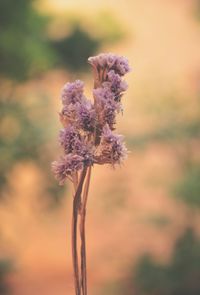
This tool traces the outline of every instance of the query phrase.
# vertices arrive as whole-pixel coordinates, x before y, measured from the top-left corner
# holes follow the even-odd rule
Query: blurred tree
[[[96,39],[91,37],[87,32],[82,29],[79,25],[75,25],[75,26],[69,36],[59,40],[53,41],[52,40],[52,44],[59,57],[58,60],[58,66],[64,67],[65,68],[71,71],[78,71],[85,70],[87,65],[87,63],[86,62],[89,56],[94,55],[97,50],[101,44],[101,40]]]
[[[89,56],[95,55],[102,45],[117,42],[121,40],[125,35],[121,25],[111,14],[107,12],[103,12],[94,17],[96,19],[89,19],[87,27],[84,20],[84,26],[83,26],[80,18],[75,15],[71,15],[61,20],[61,25],[66,27],[71,28],[70,33],[60,38],[55,34],[54,41],[53,39],[51,43],[58,57],[57,65],[65,68],[71,71],[85,71],[90,69],[86,62]]]
[[[36,0],[0,0],[0,76],[6,77],[18,81],[22,81],[35,75],[40,74],[48,69],[57,65],[65,68],[71,71],[79,71],[87,69],[85,62],[89,56],[95,54],[102,44],[109,42],[114,42],[119,40],[123,37],[123,33],[117,21],[107,13],[102,14],[98,17],[96,27],[101,28],[98,36],[90,34],[87,29],[82,27],[79,20],[72,20],[73,25],[68,22],[64,24],[67,27],[72,27],[71,34],[58,40],[51,40],[47,33],[50,21],[50,17],[39,14],[33,5]]]
[[[33,0],[1,0],[0,3],[0,75],[9,78],[19,81],[29,78],[33,75],[40,73],[49,68],[54,63],[55,55],[49,45],[45,32],[48,18],[39,14],[33,7]]]

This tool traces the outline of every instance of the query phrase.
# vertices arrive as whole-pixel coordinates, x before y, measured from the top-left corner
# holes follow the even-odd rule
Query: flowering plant
[[[90,181],[91,173],[91,167],[95,164],[110,164],[114,166],[121,163],[126,158],[127,150],[123,142],[123,137],[114,133],[116,121],[116,115],[122,111],[121,97],[127,89],[127,83],[121,78],[131,70],[126,58],[109,53],[110,54],[102,54],[88,59],[89,64],[93,67],[94,75],[93,103],[84,96],[84,83],[80,80],[70,83],[66,83],[62,89],[61,98],[63,107],[60,114],[60,119],[64,129],[60,129],[59,140],[60,144],[63,148],[64,154],[59,160],[52,163],[52,170],[61,185],[68,179],[73,183],[74,189],[73,205],[72,228],[72,251],[74,274],[74,278],[76,295],[87,295],[86,251],[85,240],[85,227],[86,207]],[[80,230],[81,250],[80,256],[81,262],[80,267],[77,246],[77,226],[80,218]]]

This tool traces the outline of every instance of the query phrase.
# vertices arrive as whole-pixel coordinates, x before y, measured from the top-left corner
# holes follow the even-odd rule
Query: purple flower
[[[60,130],[59,139],[59,141],[62,147],[63,147],[66,154],[73,153],[75,149],[76,146],[80,144],[81,140],[80,135],[76,129],[71,125],[70,125],[66,127],[65,128]]]
[[[66,83],[63,88],[61,94],[61,98],[63,105],[76,104],[74,103],[81,102],[83,99],[84,84],[82,81],[78,80],[74,81],[76,82],[68,83]]]
[[[100,157],[106,163],[110,163],[113,165],[118,163],[119,165],[123,159],[124,160],[127,154],[127,150],[123,142],[123,136],[114,134],[112,132],[108,126],[109,125],[105,125],[103,129],[100,146],[100,152],[101,150]]]
[[[73,125],[70,125],[65,128],[60,130],[59,139],[61,145],[64,149],[65,154],[72,154],[76,155],[81,156],[85,165],[92,164],[93,162],[93,152],[91,144],[89,144],[85,141],[84,137],[80,135],[80,134],[77,130]]]
[[[77,108],[77,126],[83,130],[87,132],[93,132],[95,128],[96,120],[96,114],[93,106],[90,101],[85,101],[87,102],[78,105]]]
[[[115,98],[114,94],[109,87],[101,87],[94,89],[93,92],[94,97],[96,100],[97,103],[98,101],[103,99],[108,100],[113,100],[114,102],[114,96]]]
[[[73,153],[82,157],[83,159],[84,164],[86,165],[90,164],[90,166],[93,162],[93,157],[94,159],[93,153],[94,155],[93,149],[93,145],[92,147],[91,143],[86,142],[84,138],[82,137],[80,140],[75,142],[73,149]]]
[[[121,56],[115,55],[111,53],[104,53],[88,59],[89,63],[93,66],[94,74],[94,87],[93,92],[94,102],[88,101],[84,95],[84,83],[80,80],[70,83],[65,84],[62,91],[61,96],[63,107],[60,114],[60,120],[64,128],[60,132],[59,137],[59,141],[64,151],[64,156],[58,161],[53,162],[52,169],[60,184],[63,184],[66,178],[72,179],[73,173],[82,169],[95,163],[100,164],[108,163],[114,165],[121,162],[125,157],[127,152],[121,135],[117,135],[112,132],[115,128],[116,116],[122,110],[121,97],[127,89],[127,85],[122,76],[131,70],[130,69],[127,59]]]
[[[105,54],[100,54],[98,55],[93,57],[89,57],[88,60],[89,64],[90,64],[95,67],[102,67],[102,68],[106,66],[106,61]]]
[[[113,70],[121,76],[123,76],[127,73],[130,72],[131,69],[130,69],[128,61],[125,57],[121,56],[119,56],[116,61],[114,67],[113,65]]]
[[[80,107],[80,105],[85,103],[84,100],[81,104],[78,102],[77,102],[74,104],[64,105],[62,109],[60,114],[61,120],[61,122],[64,121],[68,122],[63,126],[65,126],[69,125],[67,123],[71,123],[72,124],[76,122],[77,120],[78,110]]]
[[[77,155],[70,154],[62,157],[58,161],[54,161],[52,164],[52,170],[54,174],[56,179],[58,180],[60,185],[63,185],[68,176],[72,176],[74,172],[76,172],[82,169],[83,169],[83,159],[82,157]]]
[[[114,64],[116,60],[117,56],[111,53],[107,53],[103,54],[100,54],[94,57],[90,57],[88,60],[88,61],[92,66],[104,68],[105,67],[111,68]]]
[[[121,109],[121,105],[119,102],[115,101],[115,96],[113,92],[107,87],[103,88],[98,88],[93,91],[96,104],[97,114],[98,112],[98,117],[100,125],[104,126],[107,123],[110,127],[112,130],[115,123],[115,121],[116,113],[120,111]]]
[[[102,84],[103,88],[110,88],[113,93],[115,94],[115,98],[114,98],[116,101],[120,99],[121,93],[122,92],[126,91],[128,87],[127,83],[120,78],[122,77],[118,74],[116,74],[114,70],[112,70],[108,72],[107,77],[107,81],[103,82]]]
[[[101,54],[94,57],[90,57],[88,60],[88,61],[91,65],[99,70],[103,68],[107,69],[108,71],[113,70],[116,72],[114,73],[121,75],[119,76],[123,76],[130,71],[130,67],[129,66],[128,61],[125,57],[112,54],[113,53],[104,53],[106,54]]]

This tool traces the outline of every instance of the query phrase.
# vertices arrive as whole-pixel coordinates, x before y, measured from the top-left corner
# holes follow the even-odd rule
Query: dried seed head
[[[76,104],[74,103],[81,102],[83,99],[84,84],[82,81],[78,80],[74,81],[76,82],[68,83],[66,83],[63,88],[61,94],[61,98],[63,105]]]
[[[68,176],[72,176],[74,172],[76,172],[82,169],[83,169],[83,157],[76,155],[71,154],[61,157],[59,161],[54,161],[52,164],[52,170],[54,174],[56,179],[58,180],[60,185],[63,185]]]
[[[65,154],[74,153],[76,145],[79,145],[81,141],[80,135],[73,125],[68,125],[67,127],[60,130],[59,137],[59,141],[64,150]]]
[[[87,132],[94,132],[96,121],[96,113],[94,108],[91,102],[89,101],[85,101],[87,102],[77,105],[77,127]]]
[[[119,135],[113,134],[107,124],[103,129],[100,145],[100,160],[106,162],[104,163],[109,163],[113,165],[118,164],[119,164],[125,159],[127,154],[127,150],[123,142],[123,136]]]
[[[121,75],[119,76],[123,76],[131,70],[129,66],[128,61],[125,57],[112,54],[113,53],[106,53],[104,54],[100,54],[94,57],[90,57],[88,60],[89,63],[94,67],[98,68],[99,70],[102,68],[104,68],[108,70],[108,71],[113,70],[114,70],[115,73]]]
[[[59,137],[59,141],[64,151],[64,156],[58,161],[52,162],[52,169],[60,184],[63,184],[66,178],[73,176],[73,173],[77,172],[87,166],[91,166],[95,163],[102,164],[108,163],[112,165],[119,164],[126,157],[127,151],[121,135],[117,135],[112,132],[115,128],[116,116],[122,109],[121,98],[128,86],[122,78],[130,69],[127,59],[121,56],[118,56],[111,53],[107,53],[88,58],[89,63],[93,66],[95,83],[93,93],[94,103],[86,99],[84,95],[84,83],[80,80],[70,83],[65,84],[62,91],[61,96],[63,107],[60,114],[60,119],[64,127],[60,132]]]

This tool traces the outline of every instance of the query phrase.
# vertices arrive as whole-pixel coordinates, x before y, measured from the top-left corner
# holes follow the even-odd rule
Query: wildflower
[[[125,57],[121,56],[118,56],[111,53],[106,53],[108,54],[101,54],[94,57],[90,57],[88,60],[88,61],[93,67],[98,69],[99,70],[103,68],[105,68],[107,71],[114,70],[115,73],[121,75],[119,76],[123,76],[130,71],[130,67],[129,66],[128,61]]]
[[[62,156],[59,161],[54,161],[52,164],[52,170],[54,174],[56,179],[58,180],[60,185],[63,185],[68,176],[72,176],[74,172],[76,172],[82,169],[83,167],[83,157],[76,155],[70,154],[68,155]]]
[[[123,136],[119,135],[113,134],[107,124],[103,129],[100,145],[100,158],[103,162],[112,164],[112,165],[116,164],[120,164],[125,158],[127,154],[127,150],[123,142]]]
[[[103,88],[98,88],[93,91],[96,104],[97,113],[98,113],[99,124],[102,126],[105,126],[103,125],[108,124],[112,130],[116,120],[116,113],[118,113],[121,109],[121,105],[120,103],[115,101],[115,96],[113,92],[107,87]]]
[[[96,115],[95,110],[91,102],[87,101],[86,102],[81,104],[77,105],[77,126],[83,130],[87,132],[93,132],[95,128],[96,119]]]
[[[73,125],[68,125],[68,126],[60,130],[59,139],[61,145],[64,149],[65,154],[73,153],[76,145],[79,145],[81,140],[80,138],[80,134],[78,132],[74,127]]]
[[[127,83],[121,79],[120,75],[115,73],[115,71],[113,70],[112,70],[107,73],[108,81],[103,83],[103,87],[110,87],[111,91],[117,95],[118,95],[122,92],[126,91],[128,87]]]
[[[119,56],[116,60],[114,67],[113,65],[113,70],[121,76],[123,76],[127,73],[130,72],[131,69],[130,69],[128,61],[125,57],[121,56]]]
[[[84,84],[82,81],[78,80],[74,81],[76,82],[68,83],[66,83],[63,88],[61,94],[61,98],[63,105],[76,104],[74,103],[80,102],[83,100],[83,96]]]

